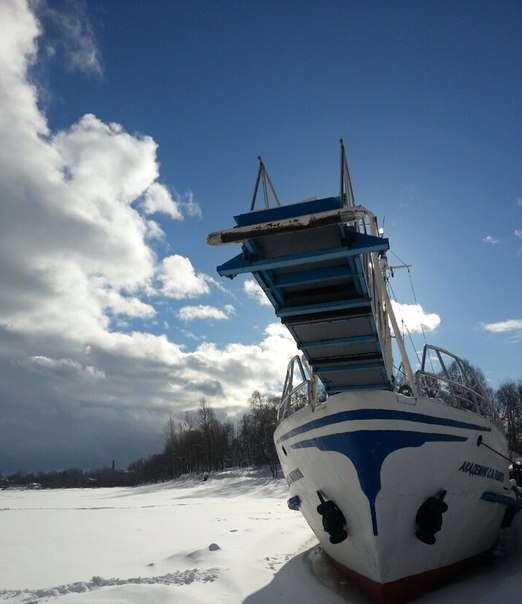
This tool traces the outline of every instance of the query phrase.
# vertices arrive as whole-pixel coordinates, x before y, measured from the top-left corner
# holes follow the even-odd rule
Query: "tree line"
[[[230,421],[220,421],[216,416],[215,410],[205,399],[201,400],[199,408],[194,412],[186,412],[182,420],[175,421],[170,417],[165,428],[165,443],[162,451],[146,459],[140,459],[130,464],[129,469],[142,481],[171,479],[187,473],[198,473],[203,475],[230,467],[267,466],[271,469],[273,476],[277,475],[278,461],[272,436],[277,424],[277,411],[280,401],[280,397],[271,397],[254,391],[249,400],[249,410],[234,424]]]
[[[268,466],[275,477],[279,466],[273,436],[277,423],[277,409],[281,399],[254,391],[248,402],[248,411],[235,422],[219,420],[214,409],[205,399],[201,400],[197,410],[185,413],[181,419],[169,418],[165,427],[163,448],[160,452],[133,462],[126,469],[104,468],[93,471],[74,469],[48,473],[27,473],[19,472],[5,478],[0,477],[0,486],[17,485],[51,488],[117,486],[132,486],[145,483],[169,480],[185,474],[199,474],[203,478],[210,473],[231,467]],[[522,380],[505,382],[495,391],[490,391],[492,399],[505,427],[509,451],[514,456],[522,456]]]
[[[204,477],[210,473],[230,467],[268,466],[275,477],[278,470],[278,461],[272,436],[277,424],[277,410],[281,398],[266,395],[254,390],[248,402],[248,411],[235,422],[219,420],[214,409],[205,399],[201,400],[197,410],[185,413],[182,419],[176,420],[170,417],[165,427],[164,443],[161,451],[146,458],[136,459],[124,470],[111,467],[88,472],[74,467],[60,472],[36,473],[18,472],[4,478],[0,477],[0,487],[13,485],[37,488],[74,488],[120,486],[134,486],[139,484],[169,480],[184,474],[198,474]]]

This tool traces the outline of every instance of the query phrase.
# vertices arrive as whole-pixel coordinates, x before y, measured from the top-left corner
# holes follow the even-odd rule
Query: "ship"
[[[235,216],[235,226],[207,235],[209,245],[241,244],[241,252],[216,270],[224,278],[251,273],[274,307],[276,315],[291,333],[301,353],[289,361],[273,440],[289,488],[288,507],[302,513],[328,559],[376,602],[391,604],[405,601],[433,588],[473,564],[493,548],[502,526],[509,526],[519,507],[509,479],[509,453],[503,426],[482,377],[469,362],[440,347],[425,343],[421,361],[409,362],[404,335],[388,290],[392,272],[387,259],[389,243],[371,210],[355,203],[344,145],[341,140],[340,195],[285,205],[280,204],[261,157],[250,211]],[[254,208],[261,185],[265,202],[263,209]]]

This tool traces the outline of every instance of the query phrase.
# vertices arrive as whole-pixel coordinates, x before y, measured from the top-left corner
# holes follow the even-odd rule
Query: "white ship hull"
[[[301,511],[327,554],[377,599],[384,602],[399,601],[412,596],[456,570],[466,561],[487,551],[494,545],[506,510],[505,502],[511,495],[506,461],[496,453],[477,444],[479,437],[489,446],[506,455],[505,438],[499,429],[485,418],[468,411],[453,408],[433,399],[408,397],[389,391],[377,391],[344,393],[332,396],[314,410],[308,405],[280,422],[274,437],[282,468],[289,485],[291,496],[299,498]],[[416,515],[423,502],[445,491],[444,500],[448,508],[442,515],[442,527],[435,535],[435,544],[424,543],[416,535]],[[319,492],[323,499],[333,501],[344,515],[348,537],[339,543],[332,544],[317,509],[321,502]]]

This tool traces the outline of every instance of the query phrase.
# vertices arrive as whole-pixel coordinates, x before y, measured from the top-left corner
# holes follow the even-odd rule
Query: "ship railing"
[[[409,383],[413,384],[412,391],[416,396],[417,394],[413,372],[408,359],[399,327],[395,318],[387,290],[387,281],[390,270],[385,253],[370,252],[361,254],[361,267],[366,281],[374,322],[388,377],[392,381],[392,369],[393,365],[391,344],[390,325],[393,330],[404,368],[404,372]],[[378,228],[377,219],[371,212],[365,209],[365,213],[354,222],[354,227],[356,231],[381,237],[383,236],[383,230]]]
[[[379,342],[385,356],[385,364],[388,365],[389,361],[386,352],[386,342],[389,340],[388,335],[388,318],[382,300],[382,296],[376,276],[376,272],[381,270],[381,266],[376,266],[380,261],[379,255],[375,254],[361,254],[363,272],[365,276],[368,289],[370,302]]]
[[[425,345],[421,368],[415,375],[417,385],[421,395],[438,400],[453,407],[471,411],[485,417],[503,430],[502,422],[485,388],[474,369],[466,361],[443,349],[432,345]]]
[[[304,357],[294,356],[288,364],[287,371],[277,418],[279,422],[299,409],[308,405],[315,407],[316,399],[316,379],[309,367]]]

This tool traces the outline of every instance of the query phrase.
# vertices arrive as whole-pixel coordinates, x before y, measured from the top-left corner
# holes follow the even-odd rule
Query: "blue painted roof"
[[[342,205],[340,197],[330,197],[317,200],[305,201],[289,205],[257,210],[234,216],[237,226],[248,226],[276,220],[288,219],[309,214],[313,214],[329,210],[341,209]]]

